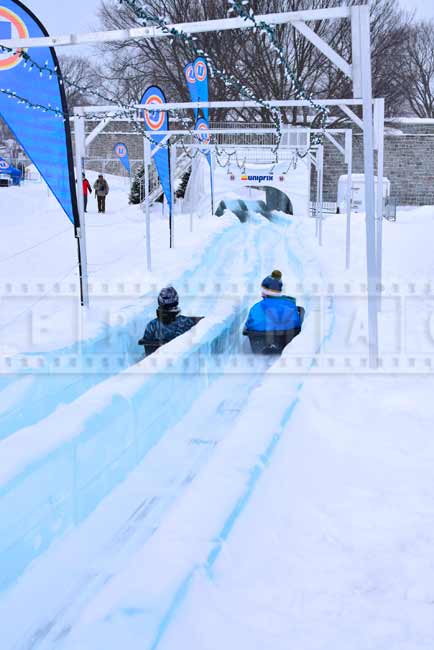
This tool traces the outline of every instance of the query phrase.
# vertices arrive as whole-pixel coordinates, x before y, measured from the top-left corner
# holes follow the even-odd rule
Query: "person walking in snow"
[[[143,336],[137,344],[144,345],[146,355],[149,355],[161,346],[179,336],[190,330],[202,318],[196,317],[187,317],[180,314],[179,301],[178,293],[172,286],[168,286],[160,291],[158,298],[158,307],[156,312],[157,318],[149,322],[146,328]]]
[[[98,213],[105,213],[106,205],[106,198],[109,192],[109,186],[105,178],[100,174],[94,185],[95,194],[97,199],[98,205]]]
[[[82,176],[83,194],[84,206],[84,210],[85,214],[87,212],[88,198],[88,194],[93,192],[90,184],[84,172],[83,171]]]

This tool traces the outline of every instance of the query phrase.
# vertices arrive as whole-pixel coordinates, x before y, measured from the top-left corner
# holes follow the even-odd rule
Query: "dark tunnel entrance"
[[[279,189],[269,186],[250,186],[245,187],[260,191],[265,194],[265,201],[261,200],[250,200],[246,198],[230,199],[220,201],[215,212],[216,216],[222,216],[225,210],[228,209],[235,213],[242,222],[245,222],[248,218],[249,213],[253,212],[261,214],[266,218],[270,219],[273,211],[280,211],[293,216],[293,207],[291,201],[287,195]]]
[[[285,214],[293,215],[293,207],[291,201],[287,195],[287,194],[276,188],[268,186],[264,188],[256,188],[259,189],[265,189],[266,195],[266,206],[269,211],[279,211],[287,213]]]

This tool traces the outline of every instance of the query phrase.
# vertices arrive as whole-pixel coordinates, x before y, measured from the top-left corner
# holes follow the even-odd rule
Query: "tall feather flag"
[[[53,193],[68,218],[74,226],[76,237],[80,226],[80,217],[78,208],[70,127],[67,104],[57,57],[53,47],[40,47],[31,49],[31,57],[35,63],[25,60],[21,51],[8,49],[7,39],[42,37],[48,36],[48,32],[35,15],[23,4],[18,0],[0,0],[0,51],[0,115],[8,126]],[[80,245],[78,245],[78,254],[82,299],[83,303],[83,287]]]
[[[163,131],[168,131],[169,127],[169,121],[167,111],[155,110],[143,110],[143,116],[146,130],[150,132],[152,139],[151,152],[163,141],[166,136],[158,132]],[[170,229],[172,222],[172,201],[169,151],[167,147],[160,147],[153,156],[157,169],[161,185],[169,207],[170,215]],[[166,98],[162,90],[157,86],[150,86],[145,92],[140,103],[147,106],[157,105],[156,106],[166,103]],[[172,232],[170,240],[172,243]]]

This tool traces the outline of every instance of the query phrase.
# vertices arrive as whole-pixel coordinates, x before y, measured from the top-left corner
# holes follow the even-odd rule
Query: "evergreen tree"
[[[136,172],[132,183],[129,198],[129,203],[134,205],[139,204],[143,201],[144,193],[144,167],[145,166],[141,165]]]
[[[190,176],[191,176],[192,168],[190,167],[183,175],[178,188],[176,191],[176,197],[179,198],[183,198],[185,197],[185,193]]]

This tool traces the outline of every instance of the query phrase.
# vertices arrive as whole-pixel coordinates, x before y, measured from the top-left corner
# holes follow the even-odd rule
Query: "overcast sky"
[[[24,0],[24,4],[27,4],[45,25],[51,34],[69,33],[77,31],[91,31],[97,27],[96,10],[100,3],[100,0],[28,0]],[[402,7],[412,10],[416,9],[420,17],[434,17],[434,0],[401,0]],[[218,0],[222,3],[222,8],[227,6],[226,0]]]
[[[96,10],[100,4],[100,0],[23,0],[23,3],[33,11],[46,27],[50,34],[57,35],[81,31],[93,31],[97,25]]]
[[[434,18],[434,4],[433,0],[401,0],[401,5],[405,8],[411,10],[416,10],[419,17],[424,18]]]

